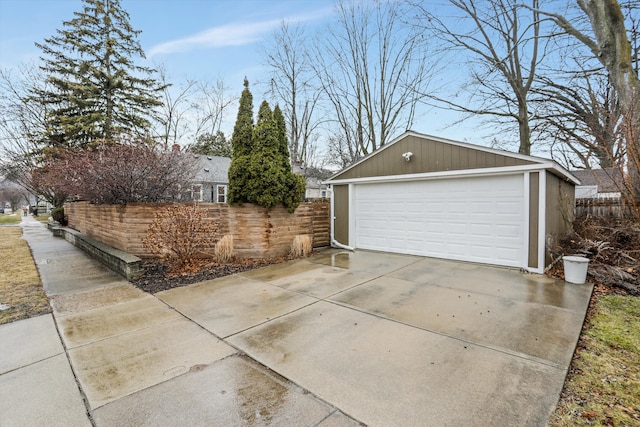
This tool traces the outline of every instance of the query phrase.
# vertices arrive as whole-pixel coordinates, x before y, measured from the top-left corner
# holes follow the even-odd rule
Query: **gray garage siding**
[[[334,236],[335,240],[344,245],[349,245],[349,189],[348,185],[336,185],[333,187],[334,197],[334,215],[335,219],[334,224]]]
[[[514,166],[534,164],[533,162],[504,155],[479,150],[457,145],[453,142],[444,143],[436,140],[409,134],[398,142],[380,149],[378,153],[383,154],[370,157],[358,164],[333,177],[332,179],[345,179],[423,173],[483,168]],[[401,154],[412,151],[413,155],[411,161],[406,163]]]
[[[575,186],[546,171],[546,236],[552,236],[555,241],[564,237],[571,231],[574,214],[573,209],[575,201]],[[545,264],[547,265],[552,261],[548,249],[546,252]]]

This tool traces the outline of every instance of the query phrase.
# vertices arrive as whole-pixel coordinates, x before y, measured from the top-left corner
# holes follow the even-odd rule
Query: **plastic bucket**
[[[565,276],[565,281],[570,283],[579,284],[584,284],[586,280],[587,273],[589,260],[588,258],[577,256],[564,256],[563,260]]]

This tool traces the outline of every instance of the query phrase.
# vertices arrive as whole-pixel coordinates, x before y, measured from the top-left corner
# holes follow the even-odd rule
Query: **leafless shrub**
[[[118,143],[104,141],[94,147],[78,150],[59,150],[39,166],[34,168],[30,175],[34,189],[50,189],[57,194],[67,195],[99,204],[124,204],[134,202],[161,202],[183,200],[190,189],[192,180],[195,175],[195,165],[192,156],[186,156],[179,152],[160,151],[142,142],[128,142]]]
[[[215,257],[218,262],[227,262],[231,260],[234,256],[233,235],[225,235],[216,243],[215,250]]]
[[[291,254],[295,257],[304,257],[308,256],[311,252],[312,248],[311,239],[309,235],[296,235],[293,240],[291,250]]]
[[[204,219],[203,211],[195,205],[173,205],[158,212],[148,230],[146,237],[143,241],[144,247],[150,251],[161,256],[169,265],[170,270],[175,273],[187,272],[195,266],[196,257],[218,239],[218,222]]]

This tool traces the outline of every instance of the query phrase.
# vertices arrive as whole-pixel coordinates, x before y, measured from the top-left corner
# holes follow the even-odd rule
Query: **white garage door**
[[[504,176],[464,178],[391,183],[359,184],[355,186],[355,246],[359,248],[518,267],[523,266],[525,250],[524,182],[522,174]]]

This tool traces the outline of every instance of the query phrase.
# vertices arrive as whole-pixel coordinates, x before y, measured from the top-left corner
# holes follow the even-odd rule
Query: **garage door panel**
[[[359,184],[355,186],[355,208],[356,221],[355,243],[358,248],[395,252],[513,266],[521,266],[524,261],[524,181],[522,175],[452,179],[398,183]]]

